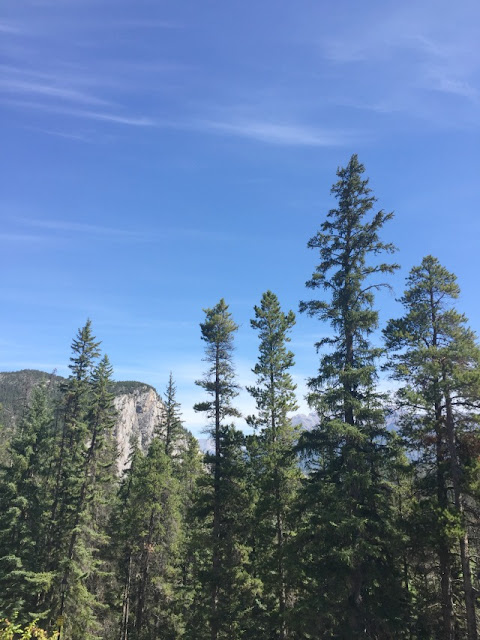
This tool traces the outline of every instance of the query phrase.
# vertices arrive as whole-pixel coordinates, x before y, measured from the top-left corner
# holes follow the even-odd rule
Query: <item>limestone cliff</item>
[[[118,463],[119,471],[123,471],[127,465],[132,439],[137,439],[142,451],[146,450],[152,438],[155,427],[159,425],[164,411],[164,406],[160,398],[154,389],[146,385],[131,390],[127,393],[123,393],[115,396],[115,406],[118,412],[118,417],[115,430],[118,447]]]
[[[155,428],[160,422],[164,408],[163,402],[153,387],[141,382],[113,382],[114,400],[118,415],[115,431],[118,445],[119,458],[118,463],[119,473],[127,466],[132,438],[137,439],[142,450],[146,450],[153,436]],[[63,377],[36,370],[24,370],[16,372],[0,372],[0,463],[4,462],[2,451],[6,456],[8,442],[14,434],[19,422],[27,407],[34,387],[39,384],[46,384],[53,404],[59,399],[59,390],[61,383],[65,381]]]

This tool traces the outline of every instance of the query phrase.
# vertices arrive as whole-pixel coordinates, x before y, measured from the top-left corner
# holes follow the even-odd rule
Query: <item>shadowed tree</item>
[[[458,637],[458,627],[463,628],[463,618],[457,616],[455,577],[457,573],[455,546],[459,548],[466,618],[466,632],[469,640],[477,640],[475,593],[471,565],[469,532],[477,530],[477,517],[472,517],[475,503],[478,499],[475,476],[478,471],[478,455],[480,440],[478,429],[480,402],[480,352],[473,333],[466,325],[466,318],[455,310],[454,303],[460,294],[455,276],[443,267],[436,258],[427,255],[420,265],[412,270],[407,280],[407,288],[401,300],[406,312],[402,318],[390,321],[385,331],[386,343],[391,352],[390,365],[394,378],[402,383],[397,398],[401,413],[402,434],[412,454],[416,470],[416,484],[420,510],[430,513],[431,542],[438,556],[441,595],[442,629],[438,633],[446,640]]]

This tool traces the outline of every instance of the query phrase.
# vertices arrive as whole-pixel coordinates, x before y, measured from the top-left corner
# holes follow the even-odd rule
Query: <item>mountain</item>
[[[292,416],[291,421],[294,426],[300,426],[305,429],[310,431],[319,424],[319,420],[318,416],[316,412],[312,412],[308,414],[296,414]]]
[[[114,401],[118,414],[115,430],[118,448],[118,465],[120,473],[127,465],[131,438],[137,438],[142,449],[146,450],[152,438],[155,427],[159,424],[164,410],[164,405],[160,397],[154,388],[147,384],[134,381],[113,382]],[[53,400],[59,397],[60,384],[65,381],[64,377],[36,370],[26,370],[14,372],[0,372],[0,444],[3,453],[6,444],[12,436],[28,405],[33,388],[41,383],[46,384]]]

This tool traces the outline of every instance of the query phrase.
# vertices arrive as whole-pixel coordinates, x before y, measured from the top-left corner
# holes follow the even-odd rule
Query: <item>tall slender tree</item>
[[[293,353],[288,350],[289,334],[295,322],[294,312],[283,313],[276,295],[268,290],[263,294],[260,306],[255,306],[255,318],[251,320],[251,325],[258,333],[260,343],[258,361],[253,370],[257,377],[256,386],[246,387],[255,399],[258,415],[249,419],[250,424],[260,431],[251,438],[250,446],[255,469],[254,480],[258,493],[255,517],[255,546],[256,566],[264,587],[269,630],[268,637],[276,637],[283,640],[289,636],[287,624],[288,609],[291,604],[291,581],[289,580],[287,542],[293,528],[291,512],[294,497],[299,485],[300,469],[294,452],[298,431],[289,420],[288,413],[297,409],[295,394],[296,387],[289,371],[294,364]]]
[[[402,637],[399,620],[400,588],[399,570],[397,566],[394,513],[389,470],[398,458],[394,437],[385,427],[382,399],[376,388],[376,360],[381,351],[371,345],[370,337],[378,324],[378,314],[374,307],[374,291],[387,285],[370,278],[391,273],[398,267],[394,264],[374,261],[377,254],[394,252],[394,247],[380,240],[379,232],[393,214],[373,210],[376,200],[363,177],[364,167],[353,154],[347,166],[336,171],[339,179],[331,189],[339,205],[329,211],[320,231],[309,241],[308,247],[319,251],[321,261],[306,285],[310,290],[323,289],[330,297],[301,302],[300,310],[329,323],[334,333],[316,343],[317,351],[330,346],[330,352],[322,352],[318,376],[309,380],[309,402],[319,415],[319,426],[302,438],[302,448],[310,458],[311,468],[303,496],[304,530],[298,539],[304,544],[302,584],[307,588],[298,605],[304,616],[304,633],[314,633],[313,637]]]
[[[201,326],[202,339],[206,342],[205,359],[209,366],[203,379],[196,383],[209,394],[209,400],[195,405],[195,410],[205,412],[210,422],[210,433],[215,444],[213,454],[206,456],[206,462],[210,465],[212,483],[210,488],[205,487],[203,501],[210,504],[211,521],[210,535],[211,567],[206,580],[209,590],[208,609],[210,636],[212,640],[240,637],[243,620],[249,615],[248,603],[249,590],[247,565],[249,560],[242,536],[245,523],[242,519],[249,502],[245,481],[245,456],[242,448],[244,441],[243,435],[227,421],[240,415],[232,403],[238,392],[232,359],[234,346],[233,337],[238,328],[228,310],[228,306],[222,298],[215,307],[205,310],[206,317]]]
[[[115,419],[111,387],[111,367],[107,357],[98,362],[100,354],[99,345],[92,333],[91,322],[87,321],[72,343],[71,374],[62,388],[62,399],[60,408],[58,437],[55,456],[55,476],[48,542],[49,556],[47,565],[55,574],[48,599],[51,604],[51,625],[57,624],[61,638],[94,637],[101,629],[102,604],[96,593],[101,587],[101,549],[106,543],[102,533],[107,520],[106,502],[113,497],[111,480],[115,462],[115,448],[112,435]]]
[[[181,439],[185,434],[180,414],[180,404],[176,398],[177,389],[174,381],[172,372],[170,372],[168,382],[164,396],[164,406],[165,408],[160,425],[161,434],[165,441],[165,451],[167,456],[171,457],[178,453],[178,449]]]
[[[403,437],[412,453],[416,472],[416,484],[422,510],[430,514],[429,526],[435,530],[429,536],[438,556],[442,628],[437,631],[437,636],[449,640],[457,637],[455,629],[463,626],[463,617],[456,615],[455,575],[457,571],[454,548],[459,548],[466,618],[466,632],[469,640],[477,640],[475,593],[471,565],[469,533],[472,529],[472,508],[477,498],[470,471],[480,444],[478,429],[478,413],[480,406],[480,350],[475,341],[475,335],[467,326],[465,317],[457,312],[453,306],[460,292],[455,276],[444,268],[435,257],[426,256],[420,265],[412,270],[407,280],[407,288],[401,300],[406,312],[402,318],[390,321],[385,331],[386,343],[391,352],[390,363],[392,374],[402,385],[397,394]]]

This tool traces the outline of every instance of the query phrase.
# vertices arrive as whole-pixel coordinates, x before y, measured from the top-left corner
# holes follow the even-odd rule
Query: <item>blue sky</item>
[[[251,383],[258,341],[249,324],[253,308],[268,287],[277,293],[285,309],[297,308],[318,257],[305,246],[332,204],[329,192],[337,168],[358,152],[381,208],[395,211],[395,219],[384,229],[383,240],[396,242],[401,270],[390,282],[400,296],[407,272],[431,252],[458,276],[463,293],[459,304],[476,330],[480,329],[479,278],[480,60],[480,5],[478,1],[330,2],[135,0],[4,0],[0,8],[0,218],[0,292],[4,307],[0,319],[0,369],[38,368],[66,373],[71,339],[88,316],[115,368],[116,378],[143,380],[163,391],[170,369],[176,378],[187,424],[198,433],[203,421],[190,407],[203,396],[193,383],[203,370],[199,324],[203,309],[225,297],[239,326],[236,354],[240,383]],[[317,359],[312,343],[329,330],[315,321],[301,316],[291,338],[302,410],[305,378],[316,373]],[[393,295],[384,293],[378,298],[382,322],[402,312]],[[238,403],[247,414],[252,404],[244,392]]]

